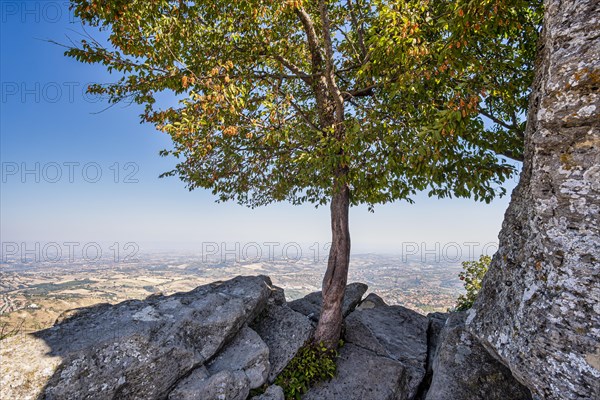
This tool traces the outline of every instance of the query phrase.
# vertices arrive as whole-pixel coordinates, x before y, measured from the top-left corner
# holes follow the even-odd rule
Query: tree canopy
[[[88,90],[109,96],[111,102],[132,101],[146,106],[142,118],[171,136],[174,147],[162,153],[179,159],[176,169],[166,174],[179,176],[191,188],[209,188],[221,199],[257,206],[275,201],[326,204],[333,195],[335,176],[350,188],[350,203],[371,205],[409,198],[421,189],[438,197],[456,196],[488,201],[505,190],[500,186],[515,170],[508,158],[522,158],[524,119],[541,16],[541,1],[515,0],[401,1],[379,0],[315,1],[147,0],[71,0],[75,13],[85,24],[109,31],[108,43],[87,36],[65,54],[84,62],[101,64],[121,76],[115,83],[92,85]]]

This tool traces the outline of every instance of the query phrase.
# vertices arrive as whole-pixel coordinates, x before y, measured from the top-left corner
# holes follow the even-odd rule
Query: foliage
[[[491,262],[491,257],[485,255],[481,255],[478,261],[466,261],[462,263],[463,270],[459,275],[460,280],[464,281],[464,286],[466,290],[465,294],[458,297],[455,309],[457,311],[467,310],[471,308],[481,287],[482,280],[486,273]]]
[[[350,204],[379,204],[401,199],[409,200],[420,189],[432,196],[473,197],[487,202],[505,190],[500,186],[514,171],[513,165],[498,154],[520,159],[523,145],[522,136],[529,84],[532,79],[532,63],[541,15],[541,1],[509,0],[408,1],[386,0],[310,1],[154,0],[71,0],[75,15],[86,25],[109,31],[108,44],[89,36],[65,52],[81,62],[101,64],[121,77],[116,83],[90,86],[90,92],[107,95],[111,102],[131,101],[145,106],[142,120],[171,135],[174,147],[161,153],[178,158],[177,167],[165,175],[178,175],[190,188],[210,188],[221,201],[232,200],[255,207],[275,201],[326,204],[334,193],[334,180],[350,187]]]
[[[502,154],[514,159],[522,160],[522,147],[527,106],[539,31],[541,26],[543,5],[541,0],[523,0],[391,1],[379,0],[374,2],[378,8],[380,17],[373,29],[387,33],[382,36],[373,35],[375,48],[380,50],[373,53],[381,59],[373,61],[374,66],[393,79],[388,88],[386,103],[399,105],[398,111],[407,111],[416,116],[415,121],[422,128],[422,133],[432,137],[433,141],[446,140],[452,144],[452,137],[458,137],[472,145]],[[428,93],[432,96],[426,102],[424,96]],[[398,102],[400,95],[405,99]]]
[[[300,399],[302,394],[306,392],[311,386],[318,382],[328,380],[334,377],[336,372],[336,359],[338,355],[336,350],[332,350],[321,344],[317,344],[309,342],[301,348],[295,356],[278,376],[274,383],[281,386],[284,390],[286,400],[295,400]]]

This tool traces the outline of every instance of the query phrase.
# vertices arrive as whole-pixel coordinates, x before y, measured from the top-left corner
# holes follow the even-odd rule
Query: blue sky
[[[84,95],[84,89],[90,82],[109,82],[115,79],[96,66],[84,65],[63,56],[63,48],[47,43],[45,39],[67,42],[67,35],[76,37],[81,28],[69,15],[67,1],[3,1],[1,5],[1,143],[2,178],[0,233],[3,241],[56,242],[72,241],[137,242],[142,250],[149,250],[155,246],[196,248],[200,242],[238,242],[293,241],[304,243],[326,243],[330,236],[328,209],[280,204],[253,210],[234,204],[216,204],[211,192],[199,190],[190,193],[177,178],[159,179],[157,175],[173,167],[173,161],[158,156],[159,150],[170,147],[169,138],[147,125],[139,125],[139,108],[118,105],[105,111],[106,103]],[[362,206],[351,210],[351,228],[354,252],[398,253],[403,242],[434,243],[496,242],[509,195],[488,205],[470,200],[454,199],[437,200],[420,194],[413,205],[403,202],[377,207],[372,215]],[[516,182],[512,181],[507,186],[509,194]],[[35,172],[23,174],[24,169]]]

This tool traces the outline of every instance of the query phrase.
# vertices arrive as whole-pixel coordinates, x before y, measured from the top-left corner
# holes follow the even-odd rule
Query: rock
[[[428,346],[427,355],[427,373],[432,373],[432,368],[433,362],[435,358],[438,347],[440,334],[448,318],[449,314],[445,313],[435,312],[427,315],[428,321],[427,340]]]
[[[531,399],[530,391],[513,377],[510,370],[489,354],[481,344],[470,334],[464,329],[465,313],[451,313],[439,337],[439,343],[433,364],[433,378],[425,400],[527,400]]]
[[[170,390],[182,377],[214,356],[248,322],[254,319],[265,307],[271,290],[269,277],[238,277],[231,280],[198,287],[194,291],[166,296],[154,296],[143,301],[135,300],[113,305],[102,305],[81,309],[54,327],[29,335],[21,335],[3,340],[0,352],[0,398],[13,399],[39,398],[54,399],[94,399],[107,398],[152,399],[166,398]]]
[[[252,396],[252,400],[285,400],[284,392],[282,388],[281,387],[276,385],[273,385],[268,387],[266,391],[261,395],[253,397]]]
[[[362,348],[351,343],[346,343],[340,351],[340,355],[337,361],[338,369],[336,376],[330,381],[317,384],[311,388],[301,399],[306,400],[403,400],[407,398],[404,390],[406,379],[406,370],[400,362],[380,356],[369,350]]]
[[[285,305],[286,303],[286,299],[284,289],[281,288],[273,285],[271,288],[271,293],[269,297],[268,304],[271,305]]]
[[[600,39],[600,2],[596,0],[545,0],[545,17],[536,72],[529,103],[528,123],[525,135],[525,157],[520,181],[512,196],[499,237],[499,248],[484,279],[480,293],[467,319],[468,328],[488,350],[510,368],[514,376],[542,399],[600,399],[600,104]]]
[[[387,306],[387,305],[383,299],[379,296],[374,293],[370,293],[365,299],[361,301],[360,305],[356,308],[360,310],[378,307]]]
[[[311,293],[300,299],[298,299],[288,303],[289,307],[302,314],[309,317],[313,321],[317,322],[319,318],[322,305],[322,294],[320,291]],[[342,307],[343,316],[346,317],[360,302],[368,287],[365,283],[352,283],[347,285]]]
[[[445,313],[435,312],[427,315],[428,320],[427,339],[426,374],[419,388],[419,392],[416,398],[419,399],[424,399],[428,389],[431,384],[433,373],[433,364],[438,346],[440,334],[445,324],[449,314]]]
[[[381,306],[379,307],[353,311],[346,319],[346,341],[371,351],[379,356],[385,357],[398,362],[405,371],[402,392],[406,399],[413,399],[417,395],[420,383],[424,379],[426,371],[427,349],[427,339],[428,319],[424,316],[401,306]]]
[[[191,399],[195,396],[197,397],[199,391],[204,389],[201,387],[197,387],[199,383],[204,382],[211,376],[205,366],[200,366],[192,371],[189,375],[179,382],[174,390],[169,393],[169,399]]]
[[[223,370],[209,377],[202,378],[202,374],[197,375],[193,374],[178,385],[168,396],[168,400],[245,400],[249,394],[249,382],[246,374],[242,371],[235,371]]]
[[[271,366],[271,370],[268,377],[268,381],[272,383],[278,375],[295,355],[297,352],[312,335],[314,330],[312,323],[306,316],[294,311],[286,305],[271,304],[265,310],[251,325],[261,338],[265,342],[269,349],[269,361]]]
[[[236,371],[243,371],[248,378],[250,389],[259,387],[265,383],[269,374],[270,369],[269,356],[269,349],[256,332],[248,327],[244,327],[232,341],[207,366],[208,371],[211,375],[223,370]]]

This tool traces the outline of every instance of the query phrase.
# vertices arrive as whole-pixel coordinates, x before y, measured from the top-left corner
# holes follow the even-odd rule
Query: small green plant
[[[334,377],[337,369],[336,363],[336,359],[338,355],[338,351],[329,349],[321,343],[315,343],[307,342],[297,353],[275,380],[275,383],[283,388],[286,400],[299,400],[304,393],[313,385],[318,382],[328,380]],[[340,346],[344,344],[340,340]]]
[[[478,261],[466,261],[462,263],[463,270],[459,275],[460,280],[464,281],[464,286],[466,290],[465,294],[458,297],[456,305],[454,309],[456,311],[463,311],[471,308],[481,287],[482,280],[487,271],[492,259],[486,255],[481,255]]]

